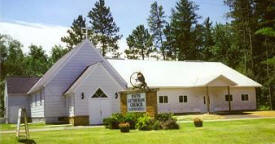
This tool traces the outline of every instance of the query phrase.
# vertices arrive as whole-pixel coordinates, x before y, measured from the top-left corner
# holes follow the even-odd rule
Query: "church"
[[[225,111],[256,110],[256,88],[262,85],[231,68],[219,62],[185,61],[168,61],[134,60],[112,59],[104,58],[91,42],[86,39],[61,58],[41,77],[7,77],[5,85],[5,118],[8,123],[16,123],[17,117],[18,109],[22,107],[26,108],[28,116],[33,122],[58,123],[68,122],[73,123],[77,122],[90,125],[97,124],[101,124],[103,119],[114,113],[120,112],[120,92],[131,89],[133,86],[130,79],[132,74],[138,72],[142,73],[144,77],[148,87],[157,90],[157,105],[158,113],[168,112],[175,113],[201,113]]]

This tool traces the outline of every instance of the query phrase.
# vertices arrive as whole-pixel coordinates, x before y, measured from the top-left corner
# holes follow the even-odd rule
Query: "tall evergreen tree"
[[[225,0],[225,3],[229,6],[230,10],[229,14],[228,12],[228,18],[229,16],[232,20],[232,24],[234,31],[234,32],[238,38],[237,40],[237,44],[241,48],[239,48],[242,52],[244,56],[243,55],[245,69],[245,73],[251,77],[253,77],[255,72],[255,67],[254,63],[255,63],[254,51],[257,40],[255,39],[254,34],[256,30],[257,24],[257,19],[255,15],[255,4],[254,0]]]
[[[65,36],[61,38],[61,42],[62,41],[66,43],[68,48],[71,49],[78,44],[83,40],[85,39],[85,35],[82,29],[86,27],[86,21],[81,14],[80,16],[79,14],[78,18],[73,21],[72,25],[68,31],[67,30],[68,36]],[[89,35],[91,38],[91,33],[89,30]]]
[[[203,52],[204,54],[203,59],[206,60],[212,60],[210,59],[214,57],[213,56],[211,50],[214,45],[214,43],[212,31],[212,22],[211,22],[209,17],[207,18],[206,19],[203,24],[204,24],[204,29],[202,34],[203,36],[203,47],[204,45]]]
[[[157,2],[154,2],[151,6],[150,14],[148,19],[148,24],[152,33],[152,35],[154,39],[154,45],[161,53],[164,60],[166,59],[166,50],[163,44],[165,38],[163,37],[165,36],[163,32],[164,28],[167,23],[165,19],[164,11],[162,6],[157,4]]]
[[[138,25],[135,30],[133,30],[132,34],[130,34],[127,38],[127,43],[129,47],[129,49],[126,49],[125,52],[127,56],[127,58],[132,59],[137,59],[141,57],[142,61],[143,59],[144,61],[145,57],[149,57],[150,53],[151,53],[155,50],[152,47],[153,43],[152,42],[152,37],[149,32],[148,29],[145,28],[144,25]]]
[[[104,56],[107,54],[105,53],[112,52],[114,55],[118,49],[118,45],[117,43],[118,41],[121,37],[121,35],[118,35],[119,29],[114,21],[113,16],[112,18],[111,12],[109,7],[105,6],[105,2],[104,0],[100,0],[95,3],[95,7],[88,13],[88,17],[92,20],[90,22],[92,25],[92,29],[95,35],[93,37],[94,40],[97,41],[100,46],[102,53],[103,57]]]
[[[194,35],[193,37],[194,32],[192,29],[197,23],[197,21],[200,17],[195,13],[198,9],[198,5],[197,5],[191,1],[187,0],[181,0],[176,4],[176,8],[172,10],[171,25],[171,30],[173,34],[174,36],[175,34],[175,45],[178,49],[179,50],[178,55],[178,60],[185,60],[196,59],[196,54],[197,52],[195,48]]]
[[[176,39],[174,34],[172,33],[170,24],[167,24],[164,29],[163,31],[166,38],[164,42],[163,41],[163,45],[167,51],[166,58],[166,59],[170,59],[175,60],[177,59],[178,52],[178,48],[175,45],[175,41]]]

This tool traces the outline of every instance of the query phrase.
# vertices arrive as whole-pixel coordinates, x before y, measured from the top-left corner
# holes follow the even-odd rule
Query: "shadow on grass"
[[[36,142],[34,140],[30,139],[18,139],[18,142],[25,144],[36,144]]]

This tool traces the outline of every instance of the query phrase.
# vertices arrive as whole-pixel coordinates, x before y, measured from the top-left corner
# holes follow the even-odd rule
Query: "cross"
[[[88,39],[88,30],[92,30],[90,29],[92,28],[87,26],[85,27],[80,28],[85,32],[83,32],[85,35],[85,39]]]

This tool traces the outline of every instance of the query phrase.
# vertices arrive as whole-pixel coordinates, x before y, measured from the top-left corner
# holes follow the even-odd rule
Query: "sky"
[[[71,25],[73,20],[79,15],[87,16],[87,14],[93,7],[96,0],[0,0],[0,34],[8,34],[23,44],[23,49],[24,53],[28,53],[28,46],[31,44],[41,45],[45,51],[49,54],[52,47],[56,44],[60,44],[64,46],[65,44],[60,41],[60,38],[66,34],[66,32]],[[147,25],[147,20],[150,10],[150,6],[155,0],[105,0],[107,6],[109,6],[115,21],[120,30],[119,34],[123,35],[122,39],[119,41],[120,51],[122,51],[127,47],[126,40],[125,40],[135,27],[141,24]],[[199,7],[198,13],[202,18],[199,20],[199,24],[203,22],[205,18],[209,17],[213,23],[225,23],[228,21],[225,16],[225,13],[228,12],[228,7],[223,4],[223,0],[193,0]],[[171,13],[171,9],[175,7],[177,0],[156,0],[156,1],[164,7],[165,13],[168,20]]]

